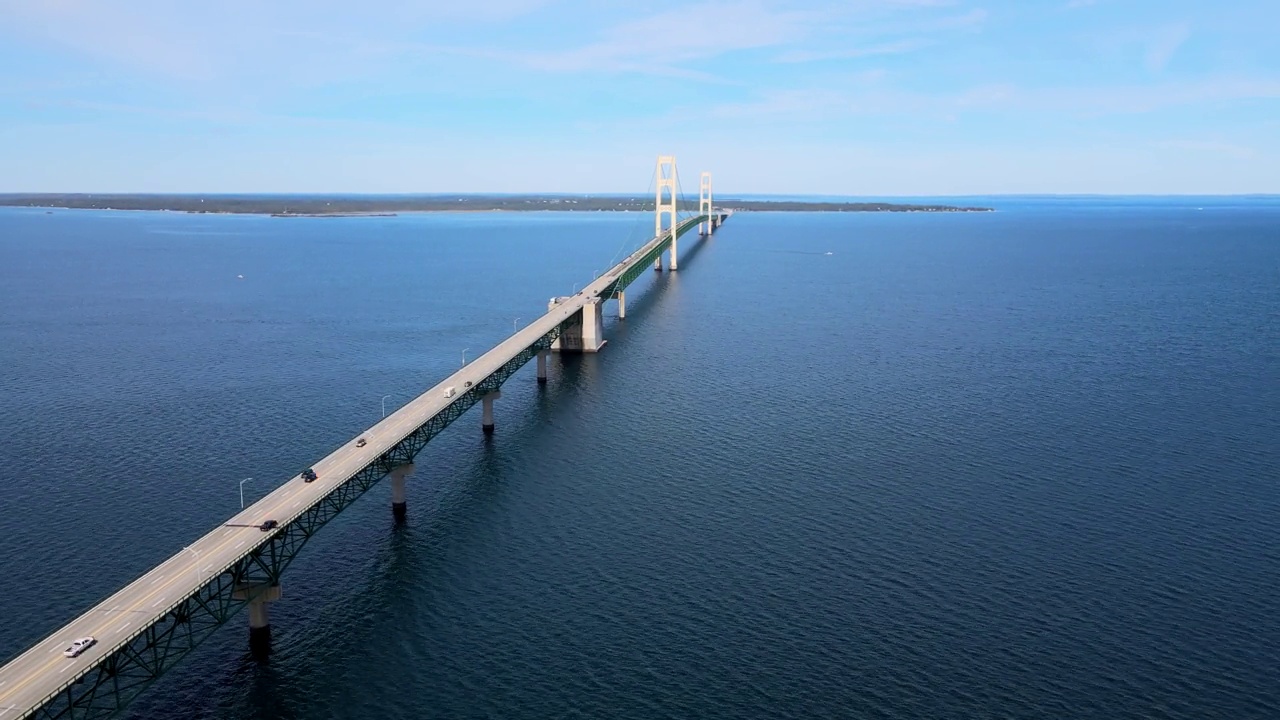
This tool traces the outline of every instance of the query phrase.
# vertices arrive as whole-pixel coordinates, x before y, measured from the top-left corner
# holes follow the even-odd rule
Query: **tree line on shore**
[[[453,211],[617,211],[653,212],[653,198],[587,195],[406,195],[384,196],[123,194],[41,194],[0,194],[0,205],[51,208],[172,211],[198,213],[246,213],[279,215],[345,215]],[[715,200],[717,208],[739,211],[926,212],[984,211],[990,208],[874,202],[823,202],[752,200],[724,198]],[[698,212],[698,198],[677,198],[678,210]]]

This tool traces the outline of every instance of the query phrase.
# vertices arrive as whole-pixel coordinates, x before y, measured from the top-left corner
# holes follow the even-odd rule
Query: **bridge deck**
[[[80,707],[81,701],[70,688],[78,680],[122,652],[134,652],[135,639],[167,617],[189,616],[190,601],[202,602],[201,591],[260,551],[299,518],[330,498],[343,485],[372,469],[381,478],[391,457],[409,437],[456,404],[466,402],[462,412],[477,400],[473,391],[534,346],[544,347],[585,304],[634,280],[636,266],[648,262],[671,243],[670,232],[655,238],[575,294],[313,465],[319,479],[307,484],[299,474],[247,508],[0,668],[0,720],[29,716],[59,696]],[[75,638],[96,637],[97,643],[73,660],[61,653]],[[263,532],[257,527],[266,520],[277,520],[279,528]],[[693,218],[678,225],[677,237],[702,218]],[[454,398],[443,395],[450,385],[458,389]],[[367,439],[366,447],[355,446],[359,437]],[[155,675],[165,666],[157,661]]]

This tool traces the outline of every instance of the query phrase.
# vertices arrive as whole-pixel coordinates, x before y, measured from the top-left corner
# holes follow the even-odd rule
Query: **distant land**
[[[484,211],[653,211],[654,199],[626,196],[580,195],[484,195],[476,194],[440,195],[331,195],[204,195],[182,194],[42,194],[0,194],[0,206],[17,206],[64,209],[143,210],[200,213],[268,214],[279,217],[392,215],[399,212]],[[740,211],[868,212],[986,212],[992,208],[874,202],[819,202],[751,200],[716,198],[716,208]],[[685,197],[680,204],[680,210],[698,211],[698,199]]]

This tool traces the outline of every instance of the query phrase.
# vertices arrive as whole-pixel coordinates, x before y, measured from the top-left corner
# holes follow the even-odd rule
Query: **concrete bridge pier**
[[[625,319],[626,315],[626,303],[625,292],[620,291],[617,292],[618,314],[619,319]]]
[[[494,391],[482,396],[483,409],[482,414],[482,430],[487,435],[492,435],[495,428],[493,413],[493,402],[501,397],[500,391]]]
[[[668,271],[676,271],[678,268],[677,262],[678,250],[678,241],[673,238],[668,252],[670,257]],[[660,273],[663,269],[663,257],[664,253],[660,253],[655,260],[654,270]]]
[[[588,302],[583,306],[582,313],[581,338],[581,352],[598,352],[605,343],[603,336],[603,299]]]
[[[602,308],[605,298],[594,297],[585,302],[581,310],[572,317],[559,337],[551,346],[551,351],[558,352],[591,353],[598,352],[606,343],[603,337],[603,317]],[[563,299],[551,298],[548,310],[552,309]]]
[[[395,468],[391,471],[392,503],[393,515],[396,521],[403,522],[407,515],[406,480],[408,475],[412,474],[415,469],[413,464],[407,464]]]
[[[547,361],[550,351],[548,350],[540,350],[537,355],[537,382],[544,385],[547,381]]]
[[[271,653],[271,630],[268,607],[269,603],[279,600],[281,596],[281,585],[256,584],[238,586],[233,593],[233,598],[237,600],[247,600],[249,607],[249,641],[251,653],[256,657],[263,658]]]

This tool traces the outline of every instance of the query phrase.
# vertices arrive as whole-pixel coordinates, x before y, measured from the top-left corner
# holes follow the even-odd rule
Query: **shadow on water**
[[[689,266],[704,250],[710,238],[699,238],[679,259],[679,265],[682,269],[673,273],[666,271],[659,273],[655,272],[652,284],[648,287],[634,299],[629,294],[627,303],[628,319],[620,322],[615,313],[612,317],[615,323],[611,328],[612,332],[618,332],[625,327],[626,322],[644,317],[654,304],[660,300],[665,289],[677,280],[679,274],[688,270]],[[626,337],[624,332],[621,337]]]
[[[686,251],[679,259],[680,265],[684,265],[694,260],[704,249],[708,243],[713,241],[714,235],[704,236],[695,236],[698,240],[690,247]]]
[[[558,432],[554,415],[568,411],[579,401],[580,384],[591,374],[583,368],[595,362],[593,357],[554,353],[549,382],[533,392],[534,406],[515,415],[506,425],[499,421],[492,436],[473,428],[481,450],[452,470],[453,479],[440,482],[430,493],[421,489],[431,475],[429,460],[417,459],[419,492],[410,492],[406,520],[397,523],[388,512],[386,537],[377,546],[367,572],[357,586],[349,589],[341,601],[329,603],[313,616],[314,633],[297,635],[273,647],[279,658],[290,657],[295,672],[307,673],[311,665],[324,665],[323,656],[350,648],[367,647],[384,627],[375,618],[387,618],[398,609],[429,601],[417,596],[419,589],[441,583],[458,561],[456,554],[471,543],[468,536],[479,527],[476,520],[500,498],[513,474],[511,438],[518,438],[521,445],[538,445],[541,435]],[[253,685],[263,696],[246,702],[266,712],[281,703],[278,695],[287,693],[292,685],[272,670],[270,662],[257,663],[247,653],[237,673],[252,673]],[[330,634],[338,627],[341,638],[336,647]]]
[[[550,413],[557,405],[575,396],[583,380],[583,366],[584,358],[583,354],[552,352],[548,361],[548,383],[538,386],[537,399],[537,417],[543,422],[553,422]]]
[[[434,474],[435,466],[421,455],[416,462],[420,469],[410,478],[408,513],[404,522],[396,522],[387,508],[385,534],[372,547],[360,570],[339,580],[346,588],[308,611],[306,620],[297,617],[276,619],[286,631],[277,635],[269,657],[256,656],[248,649],[244,632],[245,612],[238,613],[201,652],[231,659],[230,664],[193,688],[175,689],[186,700],[175,703],[156,693],[144,694],[141,702],[132,703],[128,717],[251,718],[288,718],[313,716],[318,708],[341,699],[303,694],[310,684],[304,679],[334,665],[334,656],[358,656],[364,649],[388,642],[389,630],[432,611],[437,596],[422,589],[447,587],[452,573],[468,563],[467,548],[484,542],[472,536],[485,534],[480,518],[498,504],[513,475],[512,450],[516,445],[539,444],[539,436],[559,432],[554,415],[571,411],[580,398],[581,383],[588,382],[594,357],[554,354],[548,383],[529,393],[533,402],[488,436],[467,422],[470,413],[459,422],[478,437],[479,453],[471,452],[444,477]],[[518,381],[535,382],[532,373],[521,373]],[[377,496],[362,498],[360,503],[379,502]],[[215,661],[192,657],[194,663]]]
[[[522,371],[514,382],[528,382],[536,388],[527,394],[533,402],[504,423],[500,415],[494,435],[483,434],[469,413],[458,429],[475,435],[463,445],[477,449],[451,468],[438,468],[420,456],[417,463],[421,469],[411,477],[407,517],[398,522],[386,511],[386,533],[355,576],[348,575],[339,596],[311,609],[308,620],[275,639],[270,658],[261,658],[243,651],[226,674],[184,710],[191,717],[293,718],[311,715],[318,707],[339,698],[301,694],[311,685],[303,679],[333,665],[335,655],[357,655],[363,649],[388,642],[391,630],[432,615],[440,596],[423,588],[445,588],[468,562],[469,547],[485,544],[482,517],[499,504],[515,473],[512,438],[519,438],[521,445],[541,446],[546,437],[572,428],[575,405],[588,400],[594,377],[603,370],[597,355],[551,353],[548,383],[536,386],[533,373]],[[630,321],[643,320],[679,278],[664,271],[628,307]],[[625,351],[626,322],[611,327],[612,343],[604,352]],[[243,642],[242,619],[231,622],[220,644]],[[687,269],[703,250],[708,238],[701,238],[680,258]],[[134,705],[134,709],[145,711],[146,705]]]
[[[297,717],[279,690],[287,679],[268,661],[246,660],[246,672],[240,673],[241,686],[245,689],[239,700],[241,711],[237,716],[257,718],[261,720],[286,719]],[[218,717],[217,712],[209,717]]]

